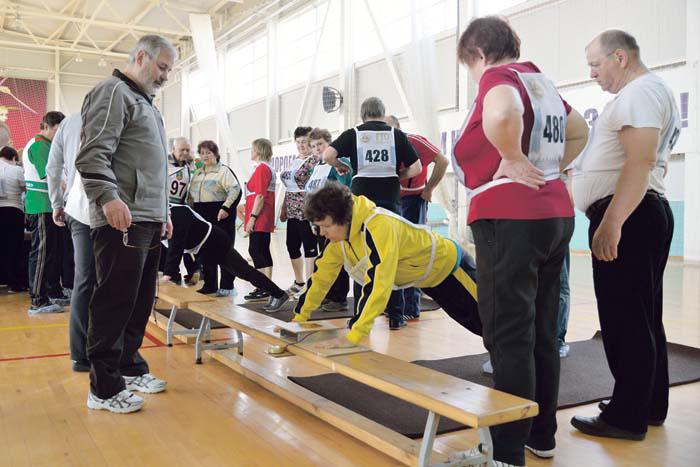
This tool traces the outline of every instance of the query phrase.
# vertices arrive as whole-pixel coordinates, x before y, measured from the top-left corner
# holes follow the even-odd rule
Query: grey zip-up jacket
[[[81,110],[82,118],[81,147],[76,159],[76,167],[81,175],[86,194],[90,202],[90,228],[97,228],[108,224],[102,209],[103,204],[118,198],[127,204],[131,212],[132,222],[166,222],[168,214],[167,175],[167,138],[160,112],[154,107],[151,96],[147,95],[131,80],[118,70],[114,70],[113,76],[100,83],[86,96]]]

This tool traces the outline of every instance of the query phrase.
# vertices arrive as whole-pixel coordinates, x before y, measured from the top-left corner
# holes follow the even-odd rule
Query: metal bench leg
[[[429,411],[428,417],[425,428],[422,442],[419,453],[418,462],[418,467],[428,467],[430,464],[430,460],[438,426],[441,416],[431,411]]]
[[[177,312],[177,307],[173,304],[171,311],[168,321],[166,331],[166,342],[167,346],[172,347],[173,327],[175,323],[175,319]]]
[[[238,350],[238,354],[242,356],[243,354],[243,344],[244,344],[242,331],[236,330],[237,340],[236,345]]]
[[[482,453],[486,458],[485,460],[487,466],[493,466],[493,444],[491,436],[489,427],[483,427],[479,428],[480,440],[480,449]]]
[[[207,320],[207,328],[206,332],[207,336],[206,341],[208,343],[210,343],[212,338],[212,334],[211,321],[209,320]]]
[[[202,355],[202,348],[203,344],[202,341],[207,329],[209,326],[209,320],[207,317],[203,317],[197,335],[195,345],[195,364],[201,364],[202,362],[201,353]]]

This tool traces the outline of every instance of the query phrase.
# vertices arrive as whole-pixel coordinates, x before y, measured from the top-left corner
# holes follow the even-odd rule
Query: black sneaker
[[[70,301],[71,301],[70,297],[67,296],[62,294],[62,295],[57,296],[53,297],[49,297],[49,300],[52,304],[60,306],[66,306],[70,305]]]
[[[407,323],[403,316],[402,316],[398,318],[390,318],[389,321],[389,326],[390,330],[398,330],[402,327],[406,327]]]
[[[72,370],[75,372],[89,372],[91,368],[90,363],[88,360],[74,360],[72,363]]]
[[[282,297],[276,298],[272,296],[268,305],[262,306],[264,310],[269,313],[273,313],[279,311],[283,306],[289,299],[290,297],[285,293]]]
[[[269,293],[262,290],[256,288],[256,289],[243,297],[247,301],[262,301],[267,300],[271,297]]]
[[[218,289],[216,288],[212,289],[204,287],[201,288],[196,291],[201,294],[207,295],[214,294],[216,293]]]

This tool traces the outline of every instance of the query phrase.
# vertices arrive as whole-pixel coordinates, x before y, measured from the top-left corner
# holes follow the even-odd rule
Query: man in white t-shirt
[[[680,133],[680,119],[672,92],[662,79],[650,72],[641,61],[639,48],[634,37],[620,30],[608,30],[596,37],[585,50],[592,77],[602,89],[616,95],[606,106],[592,129],[587,146],[573,164],[573,195],[576,208],[584,212],[590,220],[589,238],[593,259],[594,285],[605,352],[615,383],[612,400],[600,403],[601,415],[593,417],[574,416],[572,425],[589,435],[636,440],[644,439],[648,425],[662,425],[668,410],[668,366],[665,335],[662,320],[662,283],[673,232],[673,217],[666,198],[663,178],[671,151]]]

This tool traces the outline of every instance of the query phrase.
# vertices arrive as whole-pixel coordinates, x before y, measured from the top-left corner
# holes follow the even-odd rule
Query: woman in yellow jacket
[[[413,224],[391,212],[378,207],[365,196],[353,196],[347,187],[328,181],[324,187],[306,197],[305,216],[331,243],[317,259],[315,270],[308,282],[308,288],[297,304],[295,321],[307,321],[313,310],[317,309],[343,266],[353,279],[362,285],[361,297],[356,297],[358,314],[348,323],[352,330],[346,335],[351,344],[356,344],[370,333],[375,318],[384,312],[392,290],[418,286],[431,297],[457,322],[477,335],[481,335],[481,323],[478,313],[475,277],[476,271],[473,259],[454,242],[430,231],[427,227]]]

